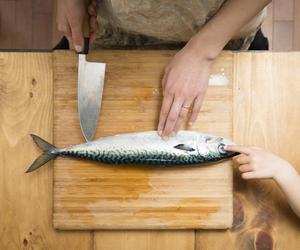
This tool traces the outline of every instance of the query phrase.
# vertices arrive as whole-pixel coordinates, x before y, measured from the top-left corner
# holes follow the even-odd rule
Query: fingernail
[[[193,122],[190,122],[188,123],[190,127],[191,126],[193,125]]]
[[[227,151],[227,145],[226,145],[223,147],[225,151],[226,149]]]
[[[172,132],[171,135],[171,137],[175,137],[176,136],[176,132]]]
[[[162,134],[162,131],[160,129],[158,132],[159,136],[163,135]]]
[[[82,47],[79,45],[75,45],[75,49],[77,52],[81,52],[82,51]]]
[[[168,140],[170,138],[167,136],[163,136],[162,139],[164,140]]]

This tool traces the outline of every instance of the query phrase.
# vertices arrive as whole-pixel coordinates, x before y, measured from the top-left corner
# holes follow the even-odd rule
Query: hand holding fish
[[[181,128],[185,120],[192,105],[193,105],[192,112],[189,120],[189,124],[192,125],[195,121],[200,111],[201,105],[207,88],[212,60],[198,52],[196,52],[194,47],[188,43],[183,49],[178,52],[167,66],[162,80],[163,96],[163,101],[161,109],[158,127],[159,134],[166,139],[171,136],[174,136]]]
[[[71,49],[75,49],[77,52],[81,52],[83,48],[83,37],[84,39],[83,25],[85,16],[88,15],[89,21],[89,33],[90,43],[94,42],[96,38],[96,32],[98,27],[97,20],[97,7],[96,0],[90,0],[88,7],[85,0],[59,0],[57,3],[57,18],[58,30],[62,32],[68,40]]]

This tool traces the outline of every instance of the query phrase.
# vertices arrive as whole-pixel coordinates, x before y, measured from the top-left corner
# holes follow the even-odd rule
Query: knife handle
[[[84,46],[83,51],[79,52],[79,54],[83,54],[87,55],[89,51],[89,37],[84,37]]]
[[[89,18],[87,14],[84,19],[83,28],[84,40],[84,44],[83,51],[78,54],[88,54],[89,50]]]

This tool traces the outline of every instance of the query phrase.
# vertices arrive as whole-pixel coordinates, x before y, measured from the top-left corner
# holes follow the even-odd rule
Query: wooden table
[[[51,141],[53,137],[53,86],[52,53],[0,53],[0,207],[0,249],[89,249],[114,250],[145,249],[149,250],[170,249],[174,250],[211,249],[290,249],[300,249],[300,221],[292,212],[280,191],[271,180],[259,181],[243,181],[236,172],[234,178],[235,197],[234,202],[234,227],[229,231],[194,231],[190,230],[180,231],[55,231],[52,226],[52,170],[50,166],[42,168],[31,176],[23,174],[26,168],[39,152],[28,135],[33,132],[38,133],[47,140]],[[268,149],[288,160],[300,170],[299,162],[300,158],[300,128],[299,124],[300,110],[300,77],[297,72],[300,64],[300,53],[245,53],[232,53],[235,88],[234,93],[234,141],[243,144],[254,144]]]

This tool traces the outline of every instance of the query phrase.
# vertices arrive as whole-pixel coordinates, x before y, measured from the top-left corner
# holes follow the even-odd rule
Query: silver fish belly
[[[97,161],[112,164],[135,164],[158,165],[166,166],[179,165],[186,165],[204,163],[208,163],[218,161],[232,157],[235,153],[225,151],[223,146],[233,143],[225,138],[191,131],[179,131],[176,136],[165,141],[157,133],[157,131],[149,131],[147,132],[140,132],[117,135],[100,138],[94,141],[59,149],[48,143],[36,136],[33,136],[34,141],[44,150],[45,157],[52,159],[58,156],[64,156]],[[33,162],[28,172],[30,172],[38,168]],[[44,145],[46,142],[49,146],[47,147]],[[42,140],[42,144],[39,140]]]

